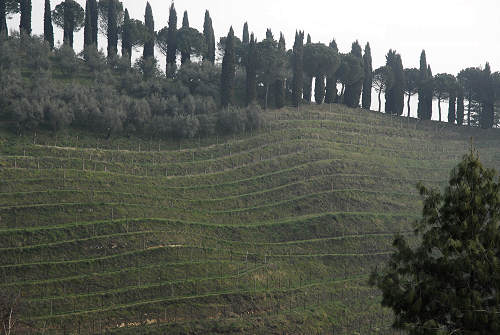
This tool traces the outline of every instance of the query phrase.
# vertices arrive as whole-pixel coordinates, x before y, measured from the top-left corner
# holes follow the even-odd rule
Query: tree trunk
[[[381,98],[382,90],[380,90],[378,94],[378,111],[380,114],[381,110]]]
[[[443,121],[442,120],[441,102],[441,97],[438,97],[438,102],[439,118],[439,122]]]
[[[468,125],[470,128],[471,124],[471,108],[472,96],[472,92],[469,92],[468,101]]]
[[[411,109],[410,104],[411,100],[411,96],[412,95],[408,94],[407,106],[408,110],[408,118],[410,118]]]

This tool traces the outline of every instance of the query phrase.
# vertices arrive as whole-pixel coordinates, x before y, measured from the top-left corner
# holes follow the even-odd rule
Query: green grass
[[[391,312],[380,307],[380,293],[366,284],[370,272],[389,258],[394,234],[408,235],[414,244],[412,223],[419,219],[422,203],[415,186],[419,182],[438,188],[445,187],[450,171],[467,151],[471,135],[485,165],[500,168],[500,138],[497,131],[460,128],[434,122],[420,122],[332,105],[264,112],[264,126],[260,132],[174,142],[144,138],[114,138],[106,140],[95,134],[74,131],[56,134],[45,132],[19,137],[0,129],[0,290],[20,292],[26,305],[22,317],[30,326],[29,333],[58,334],[99,333],[130,334],[391,334]]]

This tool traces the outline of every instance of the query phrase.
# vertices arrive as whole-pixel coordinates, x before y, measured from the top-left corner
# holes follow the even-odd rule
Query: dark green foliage
[[[132,31],[131,22],[129,14],[128,9],[125,9],[124,20],[124,22],[122,28],[122,57],[124,57],[129,61],[127,62],[131,63],[132,49],[132,35],[131,37]]]
[[[54,34],[52,20],[52,15],[51,11],[50,0],[45,0],[44,15],[44,38],[49,44],[52,50],[54,47]]]
[[[337,98],[337,73],[335,72],[336,73],[331,73],[327,76],[326,81],[326,86],[325,103],[329,103],[328,104],[336,102]],[[334,39],[330,42],[329,47],[333,49],[338,53],[338,47],[336,43],[335,39]]]
[[[248,52],[245,65],[246,69],[246,104],[248,105],[252,103],[256,100],[257,92],[256,93],[257,85],[257,69],[258,55],[255,38],[252,32],[248,48]]]
[[[68,45],[73,48],[73,40],[74,32],[79,31],[83,27],[85,20],[85,15],[84,10],[76,1],[72,0],[65,0],[65,1],[56,6],[52,13],[52,21],[59,27],[64,29],[64,35],[63,42]]]
[[[469,126],[473,125],[472,122],[473,117],[472,113],[474,108],[474,105],[481,100],[480,93],[480,89],[482,74],[482,72],[479,68],[473,67],[462,70],[457,77],[461,87],[463,88],[465,97],[468,101],[467,114],[467,125]]]
[[[386,99],[385,112],[389,114],[398,115],[402,115],[404,108],[404,95],[405,83],[404,70],[402,62],[401,57],[395,50],[390,50],[386,57],[386,66],[390,68],[392,72],[393,78],[392,86],[386,90]]]
[[[258,130],[261,124],[260,107],[257,105],[253,104],[244,109],[240,109],[234,106],[224,109],[218,113],[216,124],[217,133],[227,135],[241,132]]]
[[[21,15],[19,28],[20,32],[26,34],[30,35],[32,30],[31,25],[32,5],[32,1],[30,0],[19,0],[19,6]]]
[[[84,28],[84,49],[86,49],[92,45],[93,44],[92,29],[92,20],[91,13],[92,15],[90,1],[91,0],[87,0],[86,3],[85,11]]]
[[[154,58],[155,34],[155,27],[152,9],[148,1],[146,5],[145,14],[144,25],[146,29],[146,34],[144,43],[143,56],[144,59],[149,58]]]
[[[408,68],[404,70],[405,78],[405,95],[406,93],[408,99],[407,102],[407,111],[408,109],[407,117],[410,117],[411,113],[411,97],[417,93],[418,93],[418,86],[419,82],[420,72],[418,69],[414,68]]]
[[[295,36],[295,40],[293,48],[293,55],[292,60],[293,74],[292,97],[292,102],[295,107],[299,106],[302,99],[304,79],[303,66],[304,36],[304,32],[296,32]]]
[[[341,103],[351,107],[358,107],[359,103],[360,93],[362,88],[364,72],[362,59],[349,53],[349,54],[342,55],[340,66],[336,74],[337,78],[342,84],[342,90],[340,100]]]
[[[234,92],[235,68],[235,62],[234,39],[234,31],[232,27],[231,27],[226,40],[225,47],[225,51],[222,64],[221,83],[221,104],[223,108],[227,108],[232,103]]]
[[[205,48],[204,39],[203,35],[194,28],[187,27],[183,27],[177,31],[177,47],[181,54],[181,63],[184,64],[190,62],[192,55],[199,56],[203,55]]]
[[[418,103],[418,118],[424,120],[430,120],[432,117],[432,107],[433,85],[433,77],[431,72],[430,67],[427,63],[425,50],[423,50],[420,57],[420,73],[418,87],[419,102]]]
[[[362,108],[370,110],[371,106],[373,79],[373,71],[371,51],[370,45],[368,42],[365,47],[364,56],[363,55],[364,71],[363,93],[362,98]]]
[[[495,171],[483,168],[476,153],[471,151],[452,172],[448,186],[442,195],[438,190],[431,190],[419,185],[420,194],[424,197],[423,217],[414,230],[422,242],[415,248],[410,247],[405,237],[397,236],[394,241],[395,251],[385,269],[372,273],[371,282],[383,291],[383,305],[393,309],[395,316],[394,327],[408,331],[410,335],[437,334],[497,334],[500,328],[497,312],[500,306],[496,293],[500,288],[500,269],[497,265],[500,261],[500,231],[498,225],[500,218],[500,185],[494,181]]]
[[[489,63],[486,63],[485,67],[482,73],[480,88],[480,92],[482,107],[482,111],[480,117],[480,127],[484,129],[492,128],[494,124],[494,110],[495,96],[494,85],[492,77],[491,69]]]
[[[190,60],[191,55],[189,49],[187,50],[181,50],[181,48],[178,49],[181,51],[181,64],[183,64]],[[182,29],[185,29],[189,28],[189,22],[188,15],[187,11],[184,11],[182,25]],[[183,38],[179,36],[178,37],[178,45],[182,40]]]
[[[312,40],[310,34],[309,35],[308,33],[307,38],[306,44],[311,44],[312,42]]]
[[[362,51],[361,47],[358,41],[355,41],[352,45],[352,47],[350,55],[359,60],[359,66],[363,74],[355,79],[357,80],[352,80],[353,78],[347,82],[345,86],[344,101],[345,104],[350,107],[357,108],[359,105],[362,90],[363,86],[364,72],[363,66]]]
[[[116,0],[110,0],[108,4],[107,27],[107,36],[108,40],[107,53],[108,59],[111,60],[115,58],[117,54],[118,48],[118,12]]]
[[[6,0],[0,0],[0,38],[6,38],[8,35],[8,31],[6,17]]]
[[[167,67],[171,66],[171,67],[175,68],[175,66],[177,55],[177,14],[173,1],[172,3],[169,12],[168,30],[167,41]]]
[[[89,0],[90,10],[91,27],[92,37],[92,45],[93,43],[96,49],[98,48],[98,19],[99,15],[98,8],[97,0]]]
[[[216,44],[214,32],[212,24],[212,20],[210,16],[208,9],[205,13],[204,26],[203,34],[205,42],[205,51],[203,55],[203,60],[213,63],[215,62],[215,44]]]
[[[274,84],[274,89],[275,107],[278,108],[283,108],[285,105],[285,81],[282,79],[278,79]],[[282,60],[284,59],[286,52],[286,44],[284,36],[281,32],[280,34],[280,38],[278,44],[278,50],[281,51],[281,56]]]
[[[378,95],[378,112],[381,112],[381,97],[382,93],[387,92],[392,87],[394,79],[393,73],[391,68],[387,66],[384,66],[379,68],[374,71],[373,82],[373,86]]]
[[[450,95],[449,100],[448,119],[448,123],[453,124],[455,124],[456,120],[456,114],[457,98],[456,96]]]
[[[464,92],[462,87],[458,86],[457,95],[457,103],[456,118],[457,124],[458,126],[462,126],[464,122],[465,105],[464,104]]]
[[[244,24],[243,30],[242,41],[243,45],[248,45],[250,43],[249,30],[248,24],[246,21]]]
[[[442,100],[451,97],[450,92],[455,92],[455,81],[456,81],[454,76],[449,74],[437,74],[434,78],[433,82],[434,92],[433,91],[434,97],[438,100],[439,120],[441,123],[442,119],[442,111],[441,104]]]
[[[315,100],[316,104],[321,104],[324,102],[325,92],[325,75],[323,74],[317,74],[315,78]]]

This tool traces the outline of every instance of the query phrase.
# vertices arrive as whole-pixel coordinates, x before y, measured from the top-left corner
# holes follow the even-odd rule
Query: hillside
[[[391,312],[380,307],[378,290],[368,286],[367,279],[372,269],[388,258],[394,233],[411,234],[412,224],[419,216],[422,202],[414,186],[420,181],[432,186],[444,187],[450,171],[468,149],[471,135],[484,163],[490,167],[500,167],[500,137],[496,130],[481,130],[399,118],[333,105],[263,112],[265,123],[260,132],[231,137],[172,142],[133,138],[113,138],[109,140],[87,133],[41,133],[17,137],[4,130],[0,135],[0,290],[22,293],[23,308],[22,319],[32,326],[31,331],[47,334],[79,333],[260,334],[391,334]]]

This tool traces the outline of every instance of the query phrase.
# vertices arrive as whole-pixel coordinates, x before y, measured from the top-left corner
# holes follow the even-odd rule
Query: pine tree
[[[80,30],[84,26],[85,20],[85,11],[76,1],[72,0],[65,0],[65,1],[57,5],[52,12],[52,20],[58,27],[63,28],[64,35],[63,39],[63,43],[68,46],[73,47],[73,42],[74,32]]]
[[[8,36],[7,24],[6,17],[6,0],[0,0],[0,39],[5,38]]]
[[[418,118],[423,120],[427,119],[428,112],[426,109],[426,91],[425,86],[427,82],[428,78],[426,55],[425,50],[423,50],[420,57],[420,72],[419,83],[418,94],[419,98],[418,105]]]
[[[86,0],[85,15],[84,36],[84,50],[91,46],[93,42],[92,33],[92,26],[91,9],[90,0]]]
[[[50,0],[45,0],[44,15],[44,40],[48,42],[52,50],[54,47],[54,33],[53,29],[52,18]]]
[[[90,4],[91,23],[92,39],[92,43],[95,47],[97,50],[98,46],[98,9],[97,0],[90,0],[89,6]]]
[[[275,82],[274,87],[274,89],[275,107],[279,109],[284,107],[285,105],[285,81],[281,79],[280,79]],[[280,39],[278,43],[278,49],[284,53],[282,54],[286,53],[286,44],[284,36],[281,32],[280,34]]]
[[[303,75],[303,48],[304,36],[303,32],[296,32],[295,37],[295,42],[293,48],[293,56],[292,61],[293,71],[292,102],[295,107],[299,106],[302,99],[303,89],[303,82],[304,84]]]
[[[107,53],[108,59],[112,60],[116,57],[118,49],[118,21],[116,3],[117,0],[111,0],[108,5],[107,28],[108,44],[107,49]]]
[[[362,104],[362,108],[370,110],[371,106],[371,100],[373,80],[373,73],[372,60],[370,44],[366,43],[363,59],[364,63],[364,78],[363,87]]]
[[[31,25],[32,3],[31,0],[21,0],[19,1],[20,7],[20,12],[21,14],[19,30],[23,33],[29,35],[31,35],[32,30]]]
[[[337,78],[335,73],[332,73],[327,77],[326,82],[326,88],[325,103],[330,104],[335,102],[337,98]],[[336,42],[334,38],[330,43],[329,47],[333,49],[338,53],[338,47]]]
[[[122,57],[127,57],[129,64],[131,63],[132,50],[131,29],[131,25],[130,16],[128,10],[129,9],[125,9],[123,26],[122,29]]]
[[[63,43],[70,46],[72,49],[73,47],[73,43],[74,21],[74,15],[71,10],[71,1],[73,0],[65,0],[64,5],[63,3],[64,9],[64,16],[63,39]]]
[[[169,12],[168,30],[167,45],[167,70],[170,66],[175,69],[176,67],[177,51],[177,14],[173,1],[172,3]]]
[[[235,69],[235,61],[234,38],[234,31],[232,27],[231,27],[226,40],[225,47],[225,51],[222,64],[221,81],[221,104],[223,108],[227,107],[232,103],[233,99],[234,91]]]
[[[204,27],[203,34],[205,41],[205,45],[206,47],[205,52],[203,56],[203,60],[211,62],[213,64],[215,61],[215,37],[213,28],[212,24],[212,20],[210,16],[208,9],[205,13]]]
[[[181,50],[181,64],[185,64],[188,60],[189,62],[191,56],[189,52],[183,50],[182,52]],[[182,28],[189,28],[189,22],[188,15],[187,11],[184,11],[183,19],[182,24]]]
[[[483,168],[477,153],[471,150],[451,173],[449,184],[443,194],[437,189],[428,189],[423,186],[419,186],[420,193],[424,199],[422,218],[415,226],[416,237],[412,237],[412,241],[419,241],[415,247],[404,236],[398,235],[393,242],[395,249],[386,267],[371,274],[370,283],[378,287],[383,293],[382,305],[391,308],[395,314],[394,328],[404,330],[411,335],[434,334],[497,334],[500,327],[498,315],[500,304],[498,297],[500,274],[499,260],[500,250],[500,231],[498,223],[500,219],[500,184],[495,181],[495,170]]]
[[[244,23],[242,39],[242,43],[244,46],[248,45],[250,41],[249,36],[249,30],[248,23],[246,22]]]
[[[462,126],[464,122],[465,105],[464,102],[464,91],[462,87],[459,87],[457,93],[457,110],[456,114],[457,124],[458,126]]]
[[[363,86],[363,75],[359,80],[346,84],[345,88],[344,97],[344,102],[347,106],[355,108],[359,106],[359,103],[361,98],[361,94]],[[350,54],[358,59],[363,68],[362,51],[361,47],[358,41],[354,41],[352,45],[351,53]],[[363,72],[364,75],[364,69]]]
[[[152,9],[149,2],[147,2],[145,12],[145,18],[144,22],[146,31],[146,37],[143,50],[143,59],[154,58],[155,35],[155,25],[153,16]]]
[[[257,71],[257,56],[258,58],[256,44],[254,34],[251,34],[247,55],[247,59],[245,63],[246,67],[246,104],[248,105],[252,103],[256,100],[257,78],[256,79]]]

